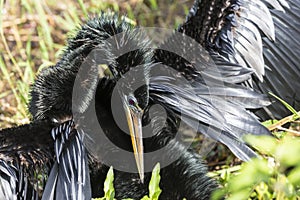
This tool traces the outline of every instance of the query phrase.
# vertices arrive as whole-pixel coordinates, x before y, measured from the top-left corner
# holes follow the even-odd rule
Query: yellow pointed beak
[[[136,162],[141,182],[143,183],[144,179],[144,150],[143,146],[142,129],[142,112],[136,111],[130,108],[126,102],[125,101],[124,105],[127,121],[130,133],[133,149]]]

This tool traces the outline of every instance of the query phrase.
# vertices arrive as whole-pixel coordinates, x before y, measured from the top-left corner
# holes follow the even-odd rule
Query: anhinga
[[[108,169],[107,161],[123,166],[130,165],[136,161],[137,173],[115,170],[115,177],[116,198],[131,198],[138,199],[146,194],[149,180],[149,173],[143,171],[145,167],[151,168],[155,162],[172,158],[179,154],[176,160],[161,170],[161,187],[163,191],[161,199],[207,199],[213,189],[217,187],[215,183],[205,175],[205,169],[198,155],[187,149],[181,142],[174,138],[181,121],[225,144],[241,159],[246,160],[256,155],[243,141],[243,135],[250,134],[270,134],[247,109],[257,109],[269,104],[266,97],[246,88],[241,84],[251,84],[250,78],[253,71],[240,63],[244,59],[248,65],[253,64],[240,46],[235,47],[240,54],[234,54],[233,44],[253,43],[250,37],[248,41],[241,41],[246,30],[258,39],[260,33],[252,29],[254,23],[266,25],[265,18],[257,19],[258,13],[267,15],[264,11],[268,11],[263,3],[268,2],[277,8],[280,4],[265,0],[252,2],[244,0],[226,1],[197,1],[192,9],[186,22],[178,30],[195,39],[208,50],[216,65],[206,62],[200,56],[192,55],[192,62],[183,58],[190,48],[197,48],[189,44],[187,36],[177,40],[173,34],[153,54],[146,36],[135,30],[129,25],[115,16],[103,14],[98,18],[88,21],[78,32],[76,36],[68,41],[68,46],[60,61],[54,66],[43,70],[39,75],[31,91],[30,111],[34,119],[31,124],[1,131],[1,159],[0,178],[1,188],[0,195],[6,199],[39,198],[43,181],[33,175],[42,174],[47,181],[43,190],[43,199],[87,199],[101,195],[105,175]],[[181,76],[187,80],[188,84],[174,84],[174,77],[155,73],[159,62],[177,70],[176,77]],[[162,105],[167,116],[165,123],[160,121],[161,112],[151,112],[151,107],[156,104]],[[113,112],[118,112],[126,123],[125,130],[115,121]],[[150,127],[150,137],[141,140],[141,125]],[[184,53],[179,55],[163,50],[175,45],[180,47]],[[164,153],[155,157],[148,157],[143,152],[151,152],[164,147]],[[244,29],[236,28],[234,18],[242,17],[241,24]],[[131,157],[121,158],[122,149],[133,153]],[[131,87],[137,79],[143,84],[136,88]],[[87,58],[92,52],[96,54],[92,59]],[[108,39],[121,33],[120,38]],[[234,31],[240,37],[231,37]],[[100,122],[101,130],[94,126]],[[253,3],[259,5],[254,11]],[[95,118],[90,114],[96,111]],[[248,10],[248,16],[242,14]],[[26,134],[26,140],[20,137]],[[207,86],[207,81],[214,82]],[[38,167],[45,162],[46,166]],[[259,77],[263,74],[255,72]],[[15,144],[14,138],[19,138]]]
[[[21,146],[30,146],[19,155],[19,151],[12,159],[18,163],[10,162],[11,156],[1,149],[1,155],[8,156],[2,159],[3,163],[1,181],[9,184],[3,184],[3,197],[7,199],[16,199],[39,197],[37,185],[43,187],[41,181],[30,175],[37,173],[48,176],[42,195],[42,199],[88,199],[100,196],[102,192],[104,178],[108,169],[107,162],[113,162],[116,169],[123,166],[136,167],[131,163],[137,163],[137,170],[131,171],[115,170],[115,186],[117,199],[128,198],[139,199],[148,193],[148,184],[150,180],[149,170],[144,173],[143,165],[145,161],[145,168],[152,168],[157,161],[162,161],[179,157],[169,165],[161,169],[161,186],[162,190],[161,199],[207,199],[217,186],[215,182],[206,176],[206,170],[199,156],[191,151],[187,151],[185,146],[173,138],[178,128],[178,117],[166,104],[167,114],[167,119],[162,125],[158,118],[161,113],[149,113],[151,106],[156,103],[154,93],[160,98],[169,87],[164,87],[150,88],[150,78],[149,71],[153,65],[151,50],[148,46],[148,42],[144,35],[132,29],[130,25],[123,21],[119,21],[117,16],[103,14],[98,18],[92,19],[82,26],[75,37],[69,40],[67,49],[61,59],[55,66],[42,70],[32,88],[31,94],[30,111],[33,116],[33,122],[28,125],[2,131],[3,139],[3,145],[10,143],[13,149],[17,149]],[[40,160],[38,156],[32,159],[22,159],[22,154],[29,155],[39,155],[35,149],[41,149],[44,153],[44,148],[49,149],[48,159],[52,170],[47,168],[42,171],[35,170],[35,163]],[[47,144],[41,145],[35,142],[25,141],[21,144],[12,145],[13,138],[29,131],[34,128],[33,134],[28,134],[28,141],[32,137],[41,139],[47,136]],[[119,127],[113,116],[113,109],[117,109],[121,118],[127,121],[129,135]],[[151,152],[164,147],[164,152],[156,156],[143,159],[143,151]],[[134,141],[140,139],[142,124],[149,127],[149,137],[141,141]],[[23,177],[30,177],[34,181],[26,181],[28,188],[19,187],[20,184],[24,185]],[[119,157],[124,150],[132,152],[130,157]],[[133,91],[132,87],[139,78],[142,84]],[[118,57],[118,53],[129,48],[129,52]],[[38,123],[41,119],[45,125],[42,130],[36,128],[43,125]],[[119,38],[115,37],[107,42],[110,37],[119,34],[123,35]],[[92,60],[87,58],[91,53],[96,53]],[[89,117],[92,110],[96,111],[95,117]],[[88,159],[89,155],[90,170],[87,165]],[[52,136],[55,142],[49,142]],[[101,130],[96,127],[99,122]],[[73,90],[78,86],[78,91]]]

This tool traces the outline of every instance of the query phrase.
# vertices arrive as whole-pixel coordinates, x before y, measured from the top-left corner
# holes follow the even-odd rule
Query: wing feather
[[[89,175],[87,154],[84,147],[83,142],[83,132],[74,128],[74,122],[70,120],[52,129],[52,136],[54,136],[55,143],[55,147],[56,161],[53,166],[46,185],[45,190],[43,194],[43,200],[54,199],[67,199],[74,200],[91,199],[91,191]]]
[[[254,72],[252,78],[244,81],[244,85],[257,90],[266,94],[272,92],[296,108],[300,110],[300,99],[297,93],[300,84],[299,80],[300,69],[299,65],[300,43],[299,25],[300,17],[299,0],[230,0],[225,2],[216,0],[212,1],[202,1],[196,0],[186,20],[186,22],[179,26],[178,31],[190,36],[201,44],[212,54],[218,54],[226,61],[233,63],[238,64],[243,68],[251,68]],[[278,102],[266,108],[260,109],[256,114],[263,120],[271,118],[282,118],[289,114],[288,110]],[[208,5],[212,6],[212,2],[214,3],[211,14],[207,10]],[[209,17],[204,18],[207,14]],[[270,97],[273,102],[275,100]],[[221,69],[226,71],[226,68]]]
[[[4,129],[0,131],[0,142],[1,140],[0,149],[0,199],[14,200],[19,199],[38,199],[41,191],[38,189],[44,186],[44,182],[50,170],[50,167],[53,162],[54,153],[53,150],[49,144],[53,144],[53,141],[50,135],[51,128],[55,126],[53,123],[46,120],[39,120],[26,125],[19,126],[14,128]],[[38,174],[42,176],[42,180],[35,175]]]

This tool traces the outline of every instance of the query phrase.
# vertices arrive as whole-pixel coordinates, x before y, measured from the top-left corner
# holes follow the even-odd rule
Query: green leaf
[[[281,142],[276,149],[275,155],[276,159],[277,159],[280,161],[281,165],[290,166],[294,166],[299,164],[300,162],[300,158],[299,154],[300,150],[300,140],[296,138],[286,136]]]
[[[261,159],[255,159],[243,164],[242,168],[239,174],[230,180],[230,184],[229,187],[230,191],[233,191],[238,192],[238,191],[253,187],[253,185],[257,184],[262,181],[267,181],[273,173],[274,169],[270,166],[269,165],[267,160]]]
[[[262,136],[248,135],[245,137],[245,141],[247,142],[256,149],[260,151],[262,153],[272,155],[274,154],[277,144],[277,140],[273,137],[269,136]]]
[[[104,196],[105,200],[113,200],[115,195],[115,192],[113,184],[114,179],[113,168],[114,167],[110,167],[109,171],[108,171],[106,179],[104,183],[104,191],[105,195]]]
[[[289,181],[293,184],[296,185],[300,186],[300,166],[297,167],[290,172],[288,176]]]
[[[236,192],[228,198],[226,199],[229,200],[237,200],[248,199],[248,198],[250,191],[246,190],[243,190]]]
[[[141,200],[151,200],[148,196],[144,196]]]
[[[155,0],[149,0],[151,7],[153,10],[157,10],[158,6],[157,1]]]
[[[159,196],[160,195],[162,190],[160,189],[159,184],[161,178],[160,175],[160,165],[161,164],[157,163],[152,172],[152,176],[149,184],[149,196],[151,200],[158,200]]]
[[[217,190],[215,190],[212,194],[211,199],[214,200],[224,199],[224,195],[225,196],[227,192],[226,189],[222,188],[221,188]]]
[[[261,123],[266,127],[268,127],[278,122],[278,120],[270,119],[272,120],[268,120]]]

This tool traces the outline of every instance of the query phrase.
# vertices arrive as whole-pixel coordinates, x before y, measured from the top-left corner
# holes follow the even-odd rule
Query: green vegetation
[[[160,178],[160,165],[158,162],[154,168],[152,174],[151,179],[149,183],[149,196],[145,196],[140,200],[158,200],[161,192],[161,190],[159,186]],[[107,174],[106,181],[105,179],[104,186],[104,196],[105,197],[93,199],[96,200],[114,200],[115,193],[113,184],[114,176],[113,172],[113,168],[111,167]],[[133,200],[131,199],[122,199],[125,200]]]
[[[273,96],[282,103],[285,107],[291,111],[292,115],[283,119],[274,121],[270,120],[263,123],[269,130],[272,130],[275,137],[265,136],[255,136],[251,135],[247,136],[246,141],[258,151],[261,156],[239,166],[236,166],[234,170],[230,168],[216,172],[211,173],[212,176],[218,177],[223,186],[222,188],[214,193],[213,199],[221,199],[223,196],[230,200],[251,199],[266,200],[270,199],[289,200],[293,200],[300,199],[300,158],[299,154],[300,150],[300,132],[292,129],[288,129],[281,127],[287,123],[292,123],[300,117],[299,113],[289,104],[275,95],[271,94]]]
[[[215,192],[214,199],[219,199],[219,197],[225,195],[227,199],[233,200],[248,199],[256,199],[260,200],[267,199],[300,199],[300,159],[299,155],[300,149],[300,138],[288,135],[279,140],[278,139],[265,136],[256,137],[254,136],[248,137],[249,143],[256,147],[259,151],[264,153],[263,157],[256,158],[246,163],[242,164],[239,170],[232,172],[225,170],[219,177],[224,187],[219,191]]]

